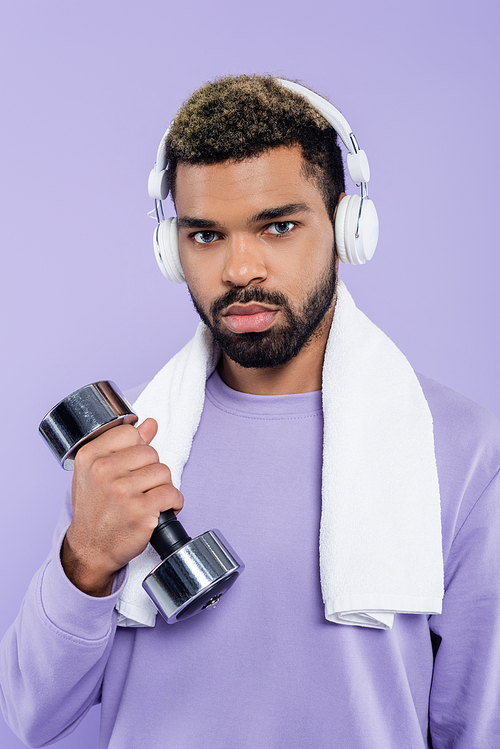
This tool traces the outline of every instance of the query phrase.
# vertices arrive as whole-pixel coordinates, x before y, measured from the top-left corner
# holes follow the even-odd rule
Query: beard
[[[259,286],[234,287],[213,302],[207,314],[189,289],[193,304],[201,319],[211,331],[216,342],[229,358],[241,366],[247,368],[264,368],[275,367],[285,364],[295,357],[314,335],[330,307],[335,296],[337,280],[335,256],[333,251],[330,269],[309,294],[298,312],[294,312],[286,296],[278,291],[268,291]],[[221,312],[230,305],[236,303],[243,304],[252,302],[261,303],[279,307],[285,322],[261,332],[248,332],[237,334],[227,329],[221,321]]]

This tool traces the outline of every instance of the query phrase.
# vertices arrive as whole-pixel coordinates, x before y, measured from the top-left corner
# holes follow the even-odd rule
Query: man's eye
[[[292,229],[295,224],[291,221],[283,221],[281,222],[275,222],[269,226],[267,230],[270,234],[279,235],[283,235],[288,233]]]
[[[217,239],[219,235],[214,231],[207,230],[203,231],[199,231],[193,235],[193,239],[198,243],[204,244],[211,243]]]

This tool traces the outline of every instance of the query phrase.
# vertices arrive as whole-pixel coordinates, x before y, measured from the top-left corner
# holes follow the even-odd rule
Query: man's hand
[[[171,508],[178,511],[183,507],[183,495],[173,486],[169,468],[160,462],[156,450],[149,445],[157,432],[157,423],[152,419],[148,419],[137,428],[130,425],[123,425],[113,428],[81,447],[76,455],[72,489],[73,519],[64,541],[61,556],[62,565],[69,579],[82,591],[93,596],[110,595],[115,573],[145,549],[158,520],[160,512]]]

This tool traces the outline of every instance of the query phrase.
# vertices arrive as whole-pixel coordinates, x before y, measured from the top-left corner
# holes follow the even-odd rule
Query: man
[[[141,426],[114,428],[82,448],[76,457],[71,507],[64,512],[51,557],[33,581],[20,617],[3,641],[2,708],[12,727],[30,746],[42,746],[69,733],[96,701],[102,702],[101,747],[296,747],[480,749],[499,746],[500,669],[496,657],[500,640],[498,469],[500,465],[500,432],[497,421],[463,398],[421,376],[420,383],[399,352],[356,308],[337,276],[337,215],[346,189],[335,132],[308,100],[269,77],[238,77],[206,84],[186,102],[167,135],[168,178],[178,217],[179,261],[194,303],[205,325],[137,400]],[[160,617],[142,621],[132,577],[162,510],[183,508],[181,518],[192,534],[220,526],[246,563],[246,572],[216,608],[170,628]]]

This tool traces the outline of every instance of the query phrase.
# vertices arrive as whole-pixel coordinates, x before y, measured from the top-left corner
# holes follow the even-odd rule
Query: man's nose
[[[226,254],[223,275],[223,281],[231,285],[244,287],[250,284],[260,283],[267,278],[267,269],[262,244],[257,237],[246,234],[237,234],[229,239],[227,243]]]

